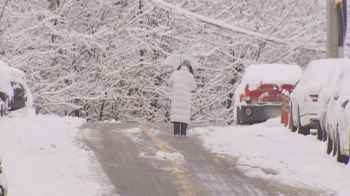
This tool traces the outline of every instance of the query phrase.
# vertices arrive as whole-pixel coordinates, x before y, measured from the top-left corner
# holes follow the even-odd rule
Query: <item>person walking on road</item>
[[[187,127],[190,122],[191,100],[191,91],[196,89],[196,83],[194,78],[193,71],[190,61],[184,60],[177,70],[173,72],[168,80],[168,85],[172,87],[171,107],[170,116],[170,120],[174,125],[174,137],[181,137],[186,137],[186,133]]]

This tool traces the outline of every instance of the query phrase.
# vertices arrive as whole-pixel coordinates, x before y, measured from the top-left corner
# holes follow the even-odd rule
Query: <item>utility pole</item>
[[[326,58],[344,58],[344,48],[346,35],[347,23],[347,0],[325,0],[327,1],[326,5],[327,9],[327,51]]]

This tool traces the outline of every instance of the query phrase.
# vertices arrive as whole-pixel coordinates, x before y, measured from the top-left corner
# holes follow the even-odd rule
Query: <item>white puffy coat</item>
[[[185,66],[181,66],[180,70],[177,70],[173,72],[168,80],[168,85],[173,87],[171,99],[171,103],[170,120],[172,122],[180,122],[189,124],[190,122],[191,100],[191,90],[194,90],[196,87],[196,85],[194,77],[192,73],[190,73],[189,68]]]

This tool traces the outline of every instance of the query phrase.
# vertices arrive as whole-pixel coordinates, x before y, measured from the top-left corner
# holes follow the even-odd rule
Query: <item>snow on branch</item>
[[[150,0],[153,2],[159,7],[163,9],[164,9],[181,14],[187,17],[192,17],[204,22],[232,31],[239,33],[265,41],[277,43],[282,44],[287,44],[281,39],[277,38],[251,31],[222,22],[194,13],[191,12],[183,9],[161,0]]]

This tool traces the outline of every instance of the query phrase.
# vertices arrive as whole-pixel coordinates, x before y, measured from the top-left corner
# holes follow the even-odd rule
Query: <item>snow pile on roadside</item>
[[[20,111],[12,112],[9,116],[0,118],[0,153],[3,160],[2,164],[8,181],[9,189],[9,195],[17,196],[40,195],[60,196],[65,195],[69,196],[86,195],[99,195],[103,189],[103,185],[99,177],[98,173],[101,168],[95,162],[93,152],[85,149],[82,143],[75,138],[78,131],[78,127],[86,120],[70,117],[61,118],[53,115],[36,115],[34,110],[22,110]]]
[[[219,155],[228,155],[237,159],[236,165],[245,175],[253,177],[282,182],[296,186],[307,186],[316,187],[325,190],[325,194],[331,194],[336,193],[341,196],[349,195],[350,191],[350,173],[349,166],[337,162],[334,157],[326,154],[326,143],[318,141],[314,135],[304,136],[290,131],[279,123],[280,119],[276,118],[264,123],[246,126],[209,127],[206,132],[203,128],[197,128],[189,130],[189,134],[198,135],[203,140],[204,146],[212,152]]]

